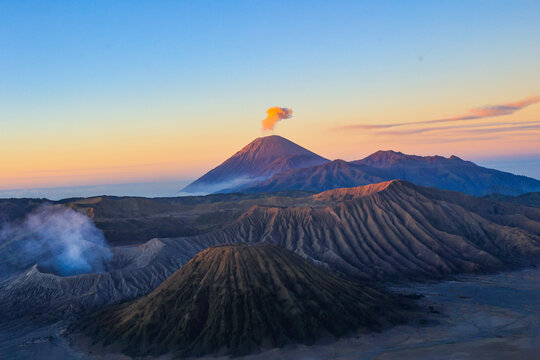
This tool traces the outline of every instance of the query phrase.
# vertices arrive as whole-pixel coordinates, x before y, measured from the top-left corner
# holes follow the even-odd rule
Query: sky
[[[327,158],[351,160],[362,158],[376,151],[389,149],[417,155],[453,155],[528,176],[540,177],[540,44],[540,1],[136,1],[0,1],[0,196],[14,189],[93,187],[109,184],[146,184],[183,182],[201,176],[258,136],[279,134]],[[273,130],[262,130],[261,122],[273,106],[292,110],[292,115],[276,123]]]

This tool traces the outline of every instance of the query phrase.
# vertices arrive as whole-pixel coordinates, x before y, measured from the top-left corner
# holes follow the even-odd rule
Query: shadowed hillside
[[[201,252],[150,294],[134,302],[110,307],[82,321],[79,326],[84,333],[106,346],[112,344],[129,355],[160,355],[171,351],[179,355],[200,355],[217,352],[241,355],[265,347],[281,346],[289,342],[312,343],[322,335],[341,336],[359,328],[375,329],[389,323],[401,322],[404,318],[399,313],[402,306],[397,298],[379,290],[345,281],[330,274],[293,253],[280,247],[266,244],[253,246],[235,245],[213,247]]]
[[[533,207],[540,207],[540,192],[533,192],[515,196],[511,196],[498,194],[494,194],[486,196],[485,198],[496,201],[514,202],[520,204]]]

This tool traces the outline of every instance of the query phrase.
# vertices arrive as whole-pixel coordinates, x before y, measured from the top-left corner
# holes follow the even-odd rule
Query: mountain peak
[[[450,161],[464,161],[454,155],[449,158],[437,155],[431,156],[408,155],[401,152],[390,150],[380,150],[361,160],[354,161],[353,163],[367,165],[380,168],[385,168],[397,165],[404,165],[421,164],[444,163]]]
[[[350,200],[358,198],[370,196],[384,191],[388,189],[401,189],[412,186],[412,184],[403,180],[392,180],[388,181],[354,187],[333,189],[322,192],[313,196],[314,199],[321,201],[337,201]]]
[[[113,343],[129,355],[160,355],[172,350],[181,356],[202,355],[225,351],[232,355],[243,355],[267,344],[278,346],[290,341],[310,344],[323,334],[342,336],[360,327],[374,328],[392,318],[401,310],[397,299],[380,290],[341,279],[318,267],[296,254],[279,246],[267,244],[232,244],[212,247],[202,251],[172,275],[150,294],[130,303],[112,306],[81,322],[83,332],[106,344]],[[248,305],[248,312],[237,310]]]
[[[260,137],[255,139],[217,167],[213,169],[181,191],[189,193],[209,193],[233,190],[248,183],[266,179],[285,170],[319,165],[330,161],[310,151],[279,135],[269,135],[271,136]]]
[[[275,159],[283,156],[300,155],[310,154],[311,155],[315,155],[315,154],[287,139],[278,135],[269,135],[271,136],[258,137],[235,154],[231,159],[241,156],[254,159],[271,158]]]

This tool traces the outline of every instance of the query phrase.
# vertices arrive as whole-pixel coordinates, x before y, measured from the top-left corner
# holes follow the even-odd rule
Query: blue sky
[[[0,152],[13,158],[0,178],[0,189],[153,181],[193,177],[220,163],[225,157],[261,134],[260,122],[270,106],[286,106],[294,109],[294,117],[279,124],[277,132],[329,158],[358,159],[380,149],[390,148],[416,154],[452,154],[471,159],[498,158],[508,156],[534,156],[540,152],[540,143],[532,137],[535,133],[477,138],[454,145],[448,145],[464,135],[441,135],[429,141],[424,138],[385,137],[360,132],[338,133],[332,128],[357,124],[407,122],[459,116],[471,108],[514,101],[540,94],[539,1],[112,1],[4,1],[0,3]],[[503,119],[507,122],[540,120],[539,104]],[[126,173],[116,170],[127,166],[139,169]],[[51,172],[45,177],[35,173]]]

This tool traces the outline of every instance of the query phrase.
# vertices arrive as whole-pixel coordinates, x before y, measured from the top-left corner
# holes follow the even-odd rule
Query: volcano
[[[80,331],[105,347],[110,345],[131,356],[159,355],[171,352],[178,356],[197,356],[213,353],[241,355],[264,348],[279,346],[292,342],[311,344],[322,335],[341,336],[358,329],[377,329],[385,325],[404,321],[402,309],[408,306],[401,298],[381,290],[351,282],[337,277],[288,250],[278,246],[267,244],[250,245],[246,244],[234,244],[209,248],[203,251],[172,275],[150,294],[136,301],[110,307],[87,318],[75,326],[75,330]]]
[[[401,179],[409,181],[417,185],[461,192],[469,195],[480,196],[496,193],[507,195],[519,195],[529,192],[540,191],[540,181],[535,179],[479,166],[453,155],[447,158],[442,156],[426,156],[410,155],[391,150],[378,151],[363,159],[349,162],[342,160],[330,161],[282,137],[274,135],[256,139],[223,163],[183,189],[182,192],[190,194],[205,193],[225,193],[230,192],[261,193],[293,190],[312,191],[317,192],[344,187],[355,187],[385,181]]]
[[[289,169],[302,168],[323,164],[330,161],[280,136],[272,135],[257,138],[224,162],[184,188],[181,192],[194,194],[219,192],[225,190],[232,190],[257,180],[264,180],[273,175]]]

